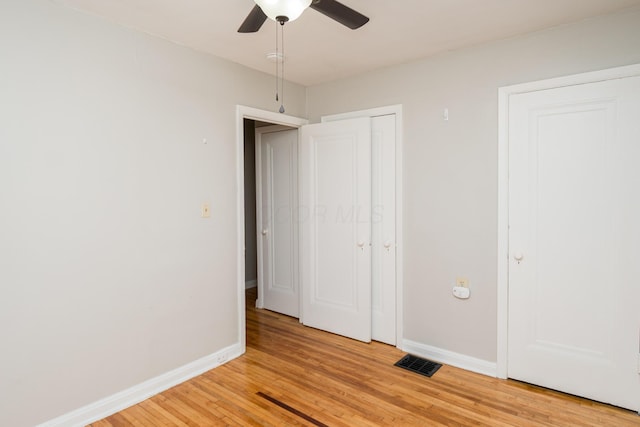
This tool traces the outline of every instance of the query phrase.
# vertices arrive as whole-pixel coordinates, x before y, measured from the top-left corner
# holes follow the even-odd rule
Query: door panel
[[[372,339],[392,345],[396,345],[396,259],[395,210],[396,206],[395,189],[396,140],[395,115],[376,116],[371,119],[372,133],[371,139],[372,143]]]
[[[276,126],[277,132],[272,128],[258,129],[256,139],[257,143],[256,158],[257,167],[260,178],[257,190],[258,198],[257,205],[258,239],[260,243],[258,253],[258,272],[259,294],[258,307],[267,309],[295,317],[299,316],[298,267],[298,224],[295,218],[298,202],[297,170],[298,164],[298,130],[282,130]]]
[[[510,97],[509,164],[509,301],[508,372],[510,377],[631,409],[640,410],[640,377],[638,373],[638,347],[640,320],[638,278],[640,274],[640,227],[637,220],[640,216],[640,176],[636,163],[640,156],[640,126],[640,77],[616,80],[516,95]]]
[[[365,118],[304,126],[301,130],[300,168],[301,198],[300,225],[301,245],[302,321],[306,325],[367,342],[371,340],[371,130],[370,119]]]

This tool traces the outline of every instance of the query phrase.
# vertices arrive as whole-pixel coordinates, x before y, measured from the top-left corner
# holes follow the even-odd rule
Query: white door
[[[302,322],[306,325],[367,342],[371,339],[371,126],[369,118],[357,119],[303,126],[301,130],[300,149],[300,223],[302,306]]]
[[[515,95],[509,98],[509,267],[508,377],[635,410],[640,410],[639,342],[640,316],[640,77],[634,77]]]
[[[296,219],[298,203],[298,129],[282,130],[281,126],[256,129],[256,174],[259,178],[257,182],[257,205],[258,279],[258,297],[257,306],[295,317],[299,316],[298,255],[298,223]]]
[[[395,191],[396,177],[396,115],[390,115],[371,117],[372,141],[372,271],[372,339],[392,345],[396,345],[396,197]]]

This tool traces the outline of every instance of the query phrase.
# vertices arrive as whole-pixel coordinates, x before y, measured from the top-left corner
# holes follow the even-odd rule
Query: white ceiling
[[[286,79],[309,86],[395,64],[403,63],[450,50],[560,25],[638,5],[640,0],[341,0],[341,2],[371,18],[370,22],[358,30],[350,30],[310,8],[297,20],[285,25]],[[253,0],[53,0],[71,7],[104,17],[109,20],[242,64],[251,68],[273,74],[276,65],[265,58],[275,49],[275,23],[268,20],[258,33],[240,35],[236,30],[254,5]]]

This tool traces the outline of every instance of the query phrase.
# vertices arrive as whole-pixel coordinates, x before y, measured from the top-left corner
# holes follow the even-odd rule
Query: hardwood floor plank
[[[170,397],[169,391],[166,392],[152,398],[155,403],[164,410],[172,414],[172,416],[178,419],[183,423],[191,427],[201,425],[199,422],[206,422],[206,419],[201,419],[199,415],[191,410],[187,405],[182,405],[180,401],[172,399]],[[217,425],[222,425],[221,423]]]
[[[153,399],[149,399],[139,404],[144,409],[149,413],[153,414],[153,413],[157,414],[156,418],[160,417],[165,423],[164,425],[176,426],[177,427],[187,426],[187,424],[177,417],[171,412],[165,409],[161,406]]]
[[[219,383],[210,379],[205,376],[199,385],[204,392],[227,397],[220,401],[219,406],[221,410],[225,411],[228,417],[234,417],[234,414],[241,414],[244,420],[249,420],[257,425],[265,425],[265,423],[272,423],[276,426],[284,417],[291,424],[298,423],[297,419],[290,417],[286,414],[280,414],[276,417],[273,413],[275,408],[262,401],[256,397],[259,389],[253,386],[249,389],[241,388],[239,392],[233,387],[234,390],[230,390],[230,383]]]
[[[629,411],[511,380],[501,380],[444,365],[431,379],[393,366],[405,354],[396,348],[376,342],[367,344],[302,326],[297,319],[255,308],[255,289],[247,291],[247,353],[241,357],[154,397],[94,424],[95,427],[144,426],[294,426],[369,427],[393,425],[404,426],[526,426],[539,427],[552,426],[615,427],[640,426],[640,416]]]

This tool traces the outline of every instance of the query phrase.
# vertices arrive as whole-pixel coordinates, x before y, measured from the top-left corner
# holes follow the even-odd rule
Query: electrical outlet
[[[209,218],[210,216],[210,207],[208,203],[204,203],[201,207],[201,217],[204,218]]]
[[[468,288],[469,282],[470,281],[466,278],[462,277],[458,277],[457,279],[456,277],[456,286],[466,288]]]
[[[217,355],[216,360],[219,365],[221,365],[227,362],[228,358],[226,353],[222,353]]]

